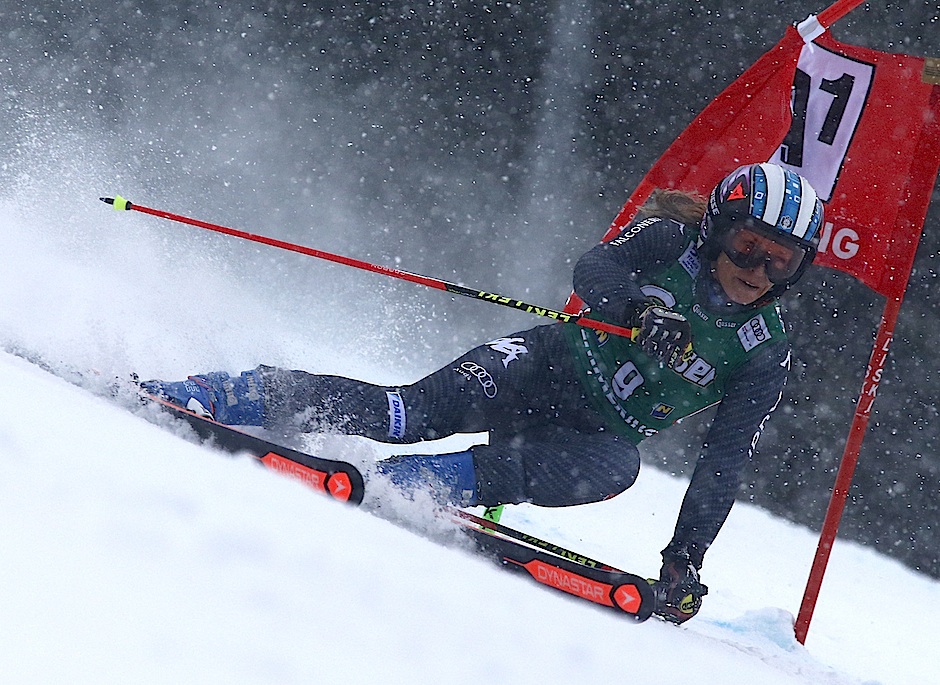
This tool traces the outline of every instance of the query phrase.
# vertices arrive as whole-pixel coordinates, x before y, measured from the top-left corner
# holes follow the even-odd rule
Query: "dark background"
[[[44,135],[64,129],[106,141],[116,177],[148,189],[149,204],[246,225],[260,232],[558,307],[569,293],[572,260],[598,240],[633,187],[664,149],[709,101],[782,36],[786,27],[825,6],[801,0],[742,6],[739,2],[421,2],[188,2],[172,8],[144,2],[39,2],[32,8],[2,1],[0,141],[5,151],[0,180],[12,185]],[[940,246],[940,204],[935,193],[840,534],[873,546],[932,576],[940,577],[940,459],[937,454],[937,263]],[[784,300],[795,348],[795,366],[781,407],[769,423],[741,497],[814,529],[821,523],[884,300],[843,274],[817,268]],[[838,40],[894,52],[940,57],[940,12],[935,0],[866,3],[835,26]],[[440,326],[429,349],[444,349],[441,364],[484,335],[533,325],[473,303],[452,308],[421,293]],[[651,440],[645,456],[676,473],[689,472],[705,426],[691,426]]]

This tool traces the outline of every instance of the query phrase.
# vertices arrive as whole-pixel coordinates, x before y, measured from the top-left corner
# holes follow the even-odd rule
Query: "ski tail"
[[[228,452],[247,454],[267,468],[299,481],[317,491],[338,501],[357,506],[362,502],[365,492],[365,483],[362,474],[354,465],[344,461],[328,459],[311,455],[267,441],[231,426],[221,424],[209,418],[198,415],[158,397],[142,391],[141,396],[146,401],[154,403],[173,416],[186,422],[199,437]]]

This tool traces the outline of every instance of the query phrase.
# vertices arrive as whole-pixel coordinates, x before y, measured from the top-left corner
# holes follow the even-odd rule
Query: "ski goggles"
[[[748,224],[733,225],[722,237],[721,242],[722,250],[734,265],[743,269],[750,269],[763,265],[768,279],[775,284],[789,283],[796,276],[809,252],[808,248],[790,241],[785,242],[769,235]]]

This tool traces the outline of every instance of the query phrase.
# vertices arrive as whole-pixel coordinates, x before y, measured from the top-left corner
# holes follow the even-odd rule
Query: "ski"
[[[646,579],[631,573],[611,570],[606,565],[590,566],[533,547],[529,547],[486,527],[464,526],[464,531],[474,542],[479,550],[509,570],[526,574],[538,583],[588,601],[638,622],[645,621],[653,612],[656,600],[653,589]]]
[[[156,404],[171,415],[186,422],[200,438],[228,452],[247,454],[269,469],[300,481],[313,489],[338,501],[353,505],[361,504],[365,493],[365,486],[362,474],[355,466],[347,462],[322,458],[275,444],[234,427],[219,423],[207,417],[201,416],[150,394],[141,391],[141,397],[146,401]]]
[[[646,620],[654,611],[655,599],[653,590],[645,579],[483,517],[452,507],[445,507],[446,511],[479,553],[509,570],[525,574],[540,584],[590,602],[638,622]],[[341,502],[356,506],[363,502],[365,482],[359,469],[347,462],[314,456],[276,444],[242,430],[194,413],[141,390],[142,400],[155,404],[175,418],[185,421],[202,440],[231,453],[246,454],[267,468],[300,481],[318,492]]]

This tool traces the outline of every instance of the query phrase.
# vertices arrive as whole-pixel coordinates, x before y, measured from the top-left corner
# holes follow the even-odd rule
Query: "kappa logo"
[[[492,376],[483,366],[471,361],[465,361],[455,370],[469,380],[476,379],[481,386],[486,397],[491,399],[496,397],[498,390],[496,383]]]
[[[506,355],[502,361],[504,368],[508,368],[509,363],[517,359],[522,355],[528,353],[528,348],[523,344],[525,340],[520,337],[513,338],[500,338],[486,343],[486,345],[496,352]]]

